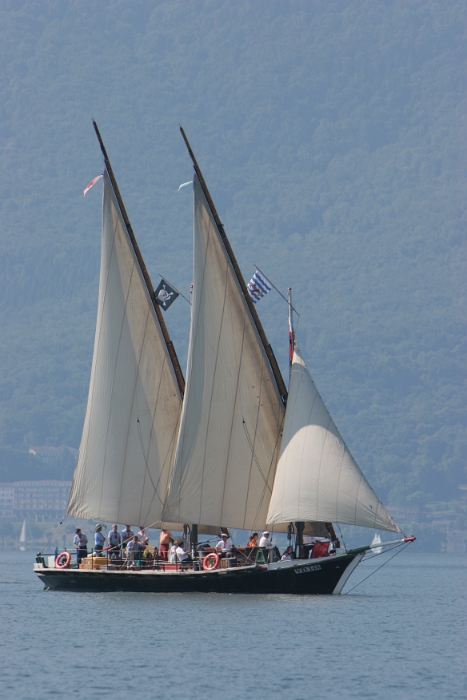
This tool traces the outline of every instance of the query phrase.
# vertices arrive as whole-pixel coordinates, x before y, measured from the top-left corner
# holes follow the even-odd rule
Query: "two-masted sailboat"
[[[194,274],[186,384],[131,226],[100,133],[94,124],[104,158],[102,247],[97,322],[89,394],[80,449],[67,510],[68,516],[158,527],[189,524],[193,562],[188,565],[169,564],[155,555],[148,566],[134,567],[115,560],[91,560],[91,565],[80,568],[47,566],[43,557],[36,558],[35,571],[48,588],[66,590],[174,592],[315,593],[338,593],[371,546],[329,553],[323,546],[311,560],[303,543],[304,533],[327,537],[338,546],[332,523],[343,523],[397,532],[402,532],[371,488],[335,426],[292,339],[290,382],[288,393],[278,365],[191,147],[181,128],[194,168]],[[270,531],[295,533],[295,557],[282,561],[258,548],[236,548],[226,560],[205,566],[206,550],[199,549],[199,534],[228,528],[260,532],[267,527]],[[396,545],[412,538],[393,540]]]

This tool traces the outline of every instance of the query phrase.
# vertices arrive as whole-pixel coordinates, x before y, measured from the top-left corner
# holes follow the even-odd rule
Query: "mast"
[[[174,346],[171,340],[160,308],[155,300],[154,289],[145,264],[140,251],[119,190],[105,147],[96,122],[93,119],[93,124],[100,146],[104,159],[105,165],[128,235],[132,245],[154,308],[155,313],[161,330],[174,371],[181,396],[183,397],[185,390],[185,381]]]
[[[294,342],[293,315],[292,298],[292,288],[288,286],[288,312],[289,334],[289,373],[290,373],[292,365],[293,360]]]
[[[160,520],[173,467],[177,434],[183,401],[184,381],[176,355],[154,297],[154,291],[136,241],[104,146],[95,122],[94,126],[105,161],[103,179],[101,253],[96,325],[88,398],[77,462],[66,514],[73,517],[106,521],[134,523],[147,527]]]
[[[289,383],[291,377],[295,340],[294,336],[293,319],[292,294],[292,288],[288,287],[287,293],[288,309],[289,341]],[[299,558],[303,558],[303,536],[305,524],[303,520],[294,522],[296,534],[295,545],[295,555]]]
[[[203,176],[183,128],[180,125],[180,131],[184,140],[205,197],[207,201],[226,251],[245,299],[268,360],[284,406],[287,400],[287,390],[272,348],[268,341],[253,302],[247,290],[246,284],[234,254],[231,246],[217,212]]]
[[[264,344],[252,314],[246,287],[235,260],[229,254],[225,237],[201,182],[198,170],[193,173],[193,239],[194,247],[192,320],[187,365],[186,385],[172,477],[162,516],[164,522],[204,523],[211,526],[250,529],[264,525],[278,457],[285,411],[284,398],[286,391],[283,381],[280,389]]]

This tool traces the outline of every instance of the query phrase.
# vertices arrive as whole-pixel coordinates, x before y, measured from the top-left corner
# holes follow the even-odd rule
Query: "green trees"
[[[191,168],[176,127],[180,121],[186,129],[246,278],[257,264],[284,290],[291,284],[300,316],[298,339],[313,376],[355,457],[384,500],[422,502],[432,498],[457,498],[465,476],[465,331],[463,299],[465,252],[463,233],[465,137],[463,101],[465,2],[359,3],[188,3],[169,0],[155,4],[122,2],[104,6],[22,2],[4,6],[0,12],[1,99],[0,306],[0,439],[5,448],[20,449],[43,443],[78,446],[90,370],[98,281],[100,212],[98,187],[83,200],[79,192],[103,167],[89,119],[97,118],[133,225],[154,282],[159,271],[184,292],[191,282],[191,218],[189,190],[176,193],[178,185],[190,178]],[[286,309],[271,293],[258,308],[283,370],[287,374]],[[182,362],[187,351],[189,307],[180,299],[165,317]]]

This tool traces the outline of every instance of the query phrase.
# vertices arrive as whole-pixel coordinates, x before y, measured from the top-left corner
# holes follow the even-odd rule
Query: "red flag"
[[[83,196],[85,196],[87,192],[91,189],[98,180],[103,177],[103,174],[99,174],[99,175],[93,178],[83,191]]]

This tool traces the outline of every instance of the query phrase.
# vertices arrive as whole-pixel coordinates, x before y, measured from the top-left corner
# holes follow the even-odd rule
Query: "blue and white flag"
[[[252,278],[247,286],[248,291],[254,303],[258,301],[269,292],[272,288],[272,286],[266,278],[257,270],[256,271]]]

